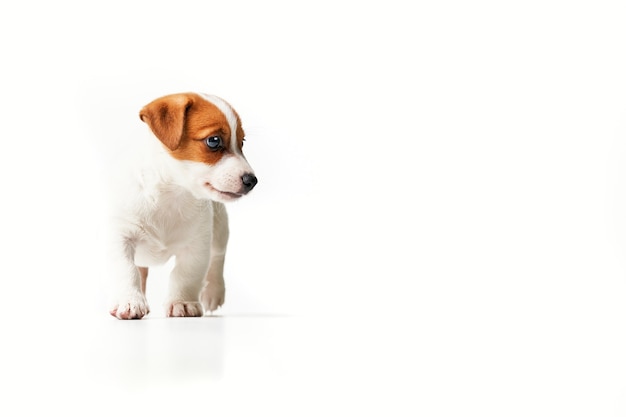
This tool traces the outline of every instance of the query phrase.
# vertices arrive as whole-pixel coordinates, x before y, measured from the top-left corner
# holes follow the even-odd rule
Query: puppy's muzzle
[[[243,185],[242,190],[242,194],[246,194],[252,190],[256,185],[258,181],[256,176],[251,173],[247,173],[242,176],[242,183]]]

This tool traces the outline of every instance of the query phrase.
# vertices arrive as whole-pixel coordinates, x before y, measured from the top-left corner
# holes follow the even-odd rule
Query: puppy
[[[141,120],[147,124],[152,133],[132,160],[118,180],[113,201],[112,238],[110,244],[109,274],[115,280],[112,307],[109,313],[119,319],[140,319],[150,312],[145,295],[148,267],[162,264],[174,256],[176,265],[171,272],[167,299],[165,304],[167,317],[189,317],[202,316],[205,311],[214,311],[223,304],[225,295],[223,272],[226,249],[229,234],[227,213],[223,203],[237,200],[250,192],[257,183],[257,178],[242,152],[244,134],[238,114],[227,102],[216,96],[192,93],[182,93],[158,98],[145,106],[139,113]]]

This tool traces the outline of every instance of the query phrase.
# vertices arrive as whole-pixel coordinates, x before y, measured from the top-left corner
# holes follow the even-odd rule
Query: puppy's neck
[[[170,156],[165,146],[152,135],[148,135],[144,140],[143,146],[141,152],[143,156],[139,159],[141,162],[138,167],[142,184],[145,188],[149,188],[174,191],[178,187],[184,189],[184,182],[179,169],[176,165],[178,162]]]

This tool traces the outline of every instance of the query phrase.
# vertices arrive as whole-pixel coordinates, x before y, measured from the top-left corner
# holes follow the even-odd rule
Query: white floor
[[[568,311],[558,311],[563,305],[553,301],[538,305],[536,298],[530,297],[526,306],[487,305],[478,297],[477,303],[437,305],[423,300],[413,307],[348,315],[230,314],[202,318],[168,319],[154,315],[140,321],[119,321],[102,314],[98,316],[11,321],[3,342],[2,375],[6,393],[0,406],[3,415],[43,415],[57,411],[69,415],[167,415],[183,413],[234,416],[350,415],[355,414],[453,416],[596,416],[623,415],[626,409],[623,393],[626,388],[622,308],[580,305]]]

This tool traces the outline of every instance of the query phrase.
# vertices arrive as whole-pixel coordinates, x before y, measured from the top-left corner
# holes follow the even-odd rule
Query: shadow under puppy
[[[174,255],[176,264],[171,272],[165,308],[168,317],[202,316],[205,311],[213,311],[223,304],[225,293],[223,270],[229,231],[227,213],[223,203],[237,200],[252,190],[257,183],[257,178],[242,152],[244,134],[238,114],[226,101],[215,96],[195,93],[181,93],[158,98],[145,106],[140,112],[140,117],[150,128],[153,133],[130,163],[120,169],[114,195],[108,274],[114,279],[113,305],[109,313],[119,319],[140,319],[150,312],[145,295],[148,267],[163,264]]]

